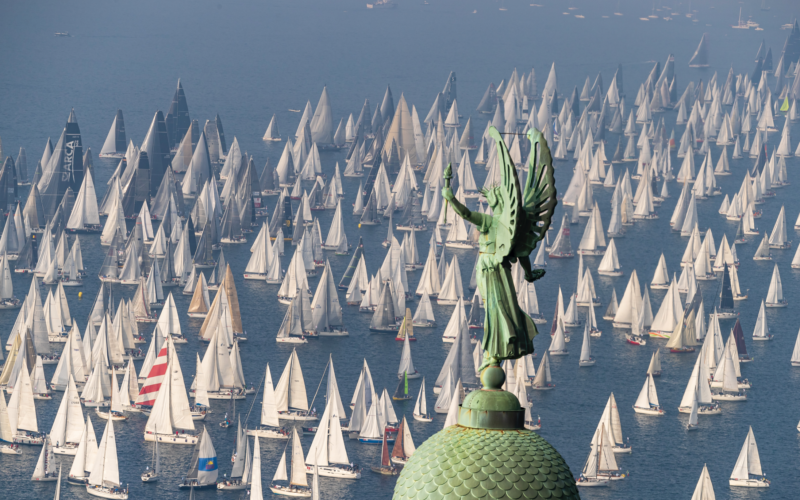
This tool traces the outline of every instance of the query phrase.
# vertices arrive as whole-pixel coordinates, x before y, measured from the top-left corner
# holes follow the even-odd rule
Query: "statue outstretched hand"
[[[451,188],[447,187],[443,187],[441,193],[443,198],[448,201],[452,201],[455,197],[453,193]]]
[[[536,269],[532,270],[526,270],[525,275],[525,280],[529,282],[535,281],[539,279],[545,275],[545,270],[541,269]]]

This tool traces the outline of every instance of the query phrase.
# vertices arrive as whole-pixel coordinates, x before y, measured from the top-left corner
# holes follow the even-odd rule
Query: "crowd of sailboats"
[[[440,196],[445,171],[453,173],[454,197],[479,213],[491,213],[484,191],[500,183],[500,153],[509,154],[524,181],[534,154],[523,137],[527,129],[541,129],[556,161],[575,160],[556,220],[529,263],[535,269],[549,268],[549,259],[578,259],[577,279],[559,289],[547,345],[537,344],[537,355],[504,362],[505,388],[520,400],[527,429],[541,428],[528,391],[555,391],[558,369],[581,344],[578,366],[605,369],[598,343],[620,341],[609,329],[623,330],[631,349],[654,344],[643,387],[631,405],[637,417],[670,414],[656,390],[664,356],[694,354],[696,360],[677,411],[689,415],[687,429],[703,430],[700,417],[719,414],[734,402],[746,400],[755,383],[742,375],[751,359],[743,331],[754,331],[749,342],[774,339],[769,324],[791,301],[783,292],[781,255],[793,247],[784,206],[772,225],[763,220],[781,189],[790,184],[787,158],[800,155],[790,131],[799,118],[800,66],[791,53],[769,70],[766,51],[752,74],[731,71],[678,88],[674,55],[654,65],[630,102],[625,99],[621,64],[606,89],[600,76],[570,93],[560,93],[554,62],[540,90],[534,70],[517,72],[487,89],[473,120],[459,115],[454,72],[426,114],[388,88],[373,112],[368,99],[358,113],[335,120],[329,88],[323,87],[316,109],[308,101],[294,135],[273,114],[262,137],[280,156],[260,168],[236,136],[228,142],[219,115],[204,122],[191,119],[183,84],[179,81],[168,113],[156,112],[140,146],[127,138],[122,110],[117,110],[98,156],[116,167],[105,185],[97,184],[90,148],[84,149],[74,110],[55,145],[49,139],[30,181],[25,150],[3,160],[0,178],[7,188],[0,201],[8,215],[0,240],[0,309],[16,310],[0,380],[0,436],[11,455],[19,444],[42,446],[33,480],[58,481],[57,456],[75,456],[65,480],[101,497],[127,499],[128,489],[120,480],[115,429],[145,418],[142,434],[152,460],[141,481],[163,480],[159,447],[181,445],[193,450],[180,488],[249,489],[262,499],[260,439],[284,440],[286,446],[269,488],[278,495],[318,497],[319,477],[359,479],[362,469],[351,462],[347,447],[359,443],[381,445],[380,474],[395,474],[416,450],[411,432],[443,415],[445,426],[456,424],[459,404],[479,383],[485,315],[475,256],[483,229],[461,219]],[[350,337],[349,311],[369,314],[369,334],[399,340],[395,354],[384,352],[378,366],[392,375],[389,389],[376,386],[365,358],[346,414],[330,355],[317,392],[308,393],[300,360],[319,337]],[[603,486],[625,477],[615,457],[632,451],[623,435],[617,401],[612,393],[592,438],[579,486]],[[243,346],[262,329],[292,349],[277,380],[268,362],[258,368],[260,381],[244,379]],[[661,252],[652,277],[629,247],[636,235],[659,226],[687,245],[682,253]],[[93,238],[100,239],[99,288],[85,324],[72,316],[68,290],[90,283],[83,256]],[[258,328],[242,314],[236,280],[241,278],[284,308],[274,328]],[[226,420],[235,436],[233,470],[220,482],[216,449],[204,420],[231,404]],[[752,429],[730,479],[733,486],[765,486]],[[535,283],[527,281],[523,264],[509,263],[520,309],[537,324],[545,324]],[[446,357],[435,378],[413,359],[440,325]],[[740,279],[739,266],[762,266],[774,261],[766,297],[756,297]],[[738,226],[735,234],[713,234],[704,205],[720,198],[719,217]],[[62,395],[49,434],[37,417],[37,405]],[[251,242],[245,268],[233,270],[226,257]],[[709,66],[708,41],[705,34],[689,66]],[[192,331],[204,344],[194,357],[178,355]],[[25,298],[15,297],[11,271],[32,280]],[[186,314],[202,326],[186,326],[176,290],[191,298]],[[754,325],[738,315],[752,302],[761,305]],[[490,126],[507,135],[508,145],[499,145],[489,137]],[[413,399],[412,420],[394,408]],[[604,336],[594,308],[602,306],[608,330]],[[800,367],[800,333],[790,363]],[[32,184],[24,204],[16,193],[26,182]],[[98,443],[90,414],[105,427]],[[711,482],[705,468],[698,489],[707,492]],[[247,396],[261,406],[247,419]],[[737,190],[722,189],[735,176],[743,180]],[[307,454],[301,444],[307,432],[315,434]],[[669,111],[678,114],[672,131],[663,116]],[[738,160],[747,157],[756,163],[740,172]],[[754,248],[753,265],[744,258],[744,248]],[[350,261],[339,281],[336,264]],[[713,302],[703,295],[718,281]],[[51,379],[45,378],[45,365],[56,365]],[[361,238],[384,242],[384,252]],[[340,164],[331,160],[330,152],[344,155]],[[791,265],[800,267],[800,248]]]

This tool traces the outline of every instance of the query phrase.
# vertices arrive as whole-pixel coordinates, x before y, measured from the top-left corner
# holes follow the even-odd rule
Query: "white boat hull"
[[[606,479],[601,479],[597,478],[599,479],[585,480],[576,482],[576,486],[580,488],[593,487],[606,487],[609,485],[609,481]]]
[[[317,466],[319,476],[343,479],[361,479],[361,473],[355,470],[351,470],[348,468],[332,466]],[[315,470],[313,466],[306,465],[307,474],[313,474]]]
[[[633,408],[635,412],[641,414],[651,416],[663,416],[665,413],[665,411],[660,409],[644,408],[634,407]]]
[[[94,486],[86,484],[86,490],[88,494],[97,497],[109,499],[122,500],[128,500],[128,495],[127,490],[121,490],[115,491],[111,489],[106,487]]]
[[[246,435],[260,438],[264,438],[279,439],[285,440],[289,439],[290,435],[289,433],[283,433],[278,430],[272,429],[251,429],[246,431]],[[302,433],[302,430],[297,432]]]
[[[303,421],[311,421],[318,420],[318,417],[315,415],[304,415],[298,412],[279,412],[278,416],[280,420]]]
[[[413,418],[418,421],[427,423],[432,422],[432,418],[422,415],[413,414]]]
[[[276,342],[278,343],[299,344],[303,344],[308,343],[306,339],[305,338],[297,337],[286,337],[282,338],[276,338]]]
[[[78,444],[68,443],[67,446],[58,447],[54,447],[54,454],[73,456],[75,456],[77,453]]]
[[[292,497],[311,497],[311,491],[309,490],[284,488],[280,487],[270,486],[270,489],[274,494]]]
[[[769,482],[760,480],[752,479],[729,479],[729,485],[732,486],[742,487],[759,488],[767,488],[771,485]]]
[[[156,434],[145,432],[144,435],[144,440],[147,442],[153,442],[157,441],[164,444],[189,445],[193,445],[197,444],[198,438],[197,436],[186,434],[169,434],[171,435]]]
[[[717,401],[746,401],[747,397],[746,394],[716,394],[712,393],[712,400]]]

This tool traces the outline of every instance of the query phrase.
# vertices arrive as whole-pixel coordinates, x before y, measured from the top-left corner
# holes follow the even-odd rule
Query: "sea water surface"
[[[174,1],[5,2],[0,8],[0,133],[5,155],[26,147],[30,176],[48,137],[56,142],[71,108],[75,108],[85,147],[92,147],[96,187],[100,198],[117,161],[96,158],[117,108],[123,109],[128,137],[140,145],[156,109],[166,112],[179,77],[186,91],[191,117],[202,122],[220,114],[229,144],[235,136],[260,169],[269,158],[274,166],[285,144],[260,141],[271,116],[275,113],[283,138],[293,134],[301,115],[287,110],[302,109],[308,99],[315,106],[323,86],[328,86],[335,122],[359,111],[366,97],[374,111],[389,83],[396,103],[402,93],[423,118],[451,70],[457,72],[459,111],[472,119],[476,136],[484,129],[487,117],[474,111],[487,85],[534,66],[541,89],[553,60],[557,64],[559,93],[567,94],[600,71],[607,87],[618,64],[623,64],[628,107],[655,62],[675,53],[679,95],[690,80],[707,82],[716,70],[722,82],[731,65],[736,73],[751,73],[758,44],[765,39],[777,63],[787,32],[778,29],[799,14],[796,2],[772,2],[771,12],[757,11],[757,1],[742,6],[765,30],[732,30],[740,4],[731,1],[695,2],[691,19],[686,1],[656,13],[664,19],[639,20],[653,11],[649,2],[540,1],[541,7],[521,1],[438,0],[402,2],[396,11],[368,11],[362,1]],[[799,325],[800,272],[789,267],[794,250],[773,250],[790,308],[766,311],[774,342],[755,343],[750,340],[760,301],[766,295],[773,263],[752,261],[756,242],[738,246],[740,281],[751,297],[738,304],[752,362],[741,368],[753,385],[746,403],[724,403],[722,416],[701,417],[698,432],[685,432],[686,416],[676,411],[697,354],[677,355],[662,352],[663,375],[655,381],[666,416],[659,418],[636,416],[631,408],[642,385],[651,353],[664,342],[652,340],[643,349],[624,343],[624,333],[601,318],[614,288],[620,299],[633,269],[648,284],[662,251],[670,273],[680,271],[679,262],[687,241],[667,228],[680,186],[672,182],[658,220],[637,222],[617,244],[624,276],[610,279],[595,273],[601,257],[586,257],[602,304],[596,311],[603,335],[593,341],[594,368],[578,368],[579,342],[569,343],[570,355],[550,359],[555,391],[527,393],[544,425],[540,433],[562,453],[576,475],[581,470],[605,402],[613,390],[619,405],[623,431],[635,450],[617,461],[630,476],[606,489],[582,492],[583,498],[650,499],[689,498],[705,462],[719,498],[796,498],[800,485],[800,435],[795,428],[800,417],[800,371],[788,363]],[[401,346],[392,335],[368,333],[369,316],[347,306],[343,315],[350,337],[315,339],[297,348],[312,406],[323,409],[323,392],[316,393],[330,354],[344,402],[351,399],[363,358],[369,362],[376,387],[394,391]],[[247,342],[240,347],[246,380],[258,385],[268,362],[276,382],[292,349],[273,340],[286,309],[276,301],[277,286],[243,279],[249,245],[226,245],[224,251],[236,280]],[[161,446],[163,477],[156,484],[142,484],[138,477],[150,462],[152,447],[141,439],[146,419],[137,414],[116,426],[121,482],[130,485],[131,498],[187,498],[176,486],[187,472],[192,448]],[[357,482],[321,478],[322,499],[390,498],[396,478],[375,475],[367,468],[379,462],[380,447],[347,440],[349,458],[366,470]],[[40,447],[24,447],[22,457],[0,455],[0,498],[51,498],[54,484],[30,482]],[[433,304],[438,327],[417,330],[412,352],[416,368],[428,378],[428,405],[436,400],[430,389],[450,347],[439,339],[453,308]],[[773,482],[769,491],[731,490],[726,483],[750,425],[754,429],[765,473]],[[96,275],[104,254],[97,237],[80,237],[88,273],[83,287],[66,289],[71,312],[82,332],[100,282]],[[576,287],[578,259],[548,261],[547,275],[536,284],[541,312],[550,320],[559,285],[567,295]],[[800,209],[797,193],[799,159],[788,158],[790,185],[764,206],[758,229],[770,230],[782,204],[786,207],[791,239],[800,242],[791,227]],[[385,256],[386,225],[360,228],[350,214],[345,215],[346,234],[353,245],[363,236],[368,270],[374,274]],[[185,317],[190,298],[173,289],[188,343],[177,348],[188,387],[194,371],[195,354],[206,349],[196,336],[202,321]],[[220,474],[230,473],[235,430],[218,427],[228,403],[211,401],[215,412],[204,422],[219,456]],[[700,230],[711,228],[717,245],[724,233],[731,241],[737,226],[716,214],[722,198],[698,202]],[[417,446],[443,426],[444,414],[427,424],[411,420],[414,401],[394,403],[397,416],[407,415]],[[262,439],[262,477],[266,490],[286,442]],[[724,193],[734,194],[753,159],[731,160],[732,176],[716,178]],[[711,69],[689,69],[687,63],[703,32],[709,33]],[[40,430],[49,431],[63,392],[53,400],[36,402]],[[261,401],[250,396],[237,404],[237,413],[251,426],[257,424]],[[557,186],[562,193],[570,181],[574,160],[556,161]],[[447,256],[457,255],[467,284],[475,252],[446,249]],[[719,282],[699,282],[707,313],[711,312]],[[606,228],[610,211],[610,189],[594,189]],[[337,161],[343,170],[345,153],[322,153],[323,170],[330,176]],[[351,259],[326,252],[337,282]],[[0,338],[4,343],[18,312],[0,312]],[[346,213],[354,200],[359,180],[344,178]],[[26,295],[31,277],[14,275],[16,296]],[[83,488],[63,485],[62,498],[88,498]],[[430,230],[416,236],[421,256],[427,255]],[[198,498],[238,498],[238,493],[205,491]],[[315,212],[326,235],[333,211]],[[572,227],[572,245],[576,248],[586,220]],[[546,332],[534,341],[539,354],[550,344]],[[654,313],[666,292],[651,291]],[[608,133],[607,154],[613,153],[619,137]],[[129,296],[135,287],[116,286],[115,296]],[[667,131],[673,128],[676,112],[666,112]],[[98,440],[105,422],[92,416]],[[481,184],[486,170],[475,164],[474,174]],[[414,291],[421,271],[408,273]],[[293,250],[288,244],[282,267],[287,267]],[[69,31],[72,38],[54,38],[56,31]],[[67,473],[72,458],[59,456]],[[726,339],[732,321],[721,323]],[[777,145],[779,134],[770,135],[770,147]],[[410,391],[416,395],[420,381],[412,381]],[[313,436],[301,438],[306,451]],[[276,197],[266,199],[271,214]],[[142,327],[149,340],[152,325]],[[673,154],[674,172],[681,163]],[[712,145],[715,162],[720,149]],[[49,379],[55,366],[45,367]]]

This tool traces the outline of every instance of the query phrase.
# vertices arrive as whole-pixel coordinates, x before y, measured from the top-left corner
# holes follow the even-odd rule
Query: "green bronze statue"
[[[521,190],[517,172],[506,145],[497,129],[490,127],[489,134],[496,142],[501,179],[501,185],[482,191],[492,211],[492,215],[471,211],[456,199],[447,181],[441,193],[456,214],[475,225],[479,233],[479,256],[476,273],[478,287],[486,309],[483,342],[484,360],[478,371],[490,366],[498,366],[504,359],[516,359],[534,352],[532,339],[539,333],[529,316],[520,309],[511,273],[511,265],[519,261],[527,281],[532,282],[545,275],[544,270],[532,270],[529,256],[548,229],[557,201],[551,153],[542,133],[536,129],[529,130],[527,136],[531,144],[530,166],[524,190]]]

